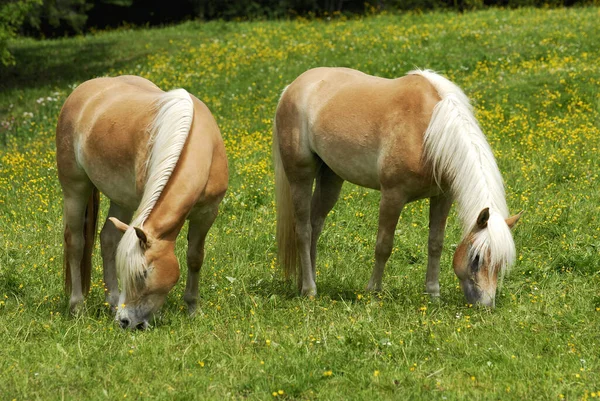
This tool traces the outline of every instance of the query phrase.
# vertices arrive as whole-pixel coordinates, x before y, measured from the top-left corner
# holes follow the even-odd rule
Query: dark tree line
[[[292,18],[298,16],[323,16],[335,13],[352,14],[363,13],[367,9],[410,10],[419,9],[424,10],[448,8],[461,10],[489,6],[567,6],[592,0],[253,0],[37,0],[25,18],[22,33],[33,35],[40,34],[47,37],[84,32],[92,27],[101,29],[119,26],[123,24],[144,25],[168,24],[189,19],[223,19],[228,20],[266,18]],[[32,0],[0,0],[6,3],[32,2]]]

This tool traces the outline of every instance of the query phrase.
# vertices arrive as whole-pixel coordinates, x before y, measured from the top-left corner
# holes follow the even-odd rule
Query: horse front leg
[[[444,235],[447,217],[452,203],[450,196],[444,194],[430,198],[429,225],[428,254],[428,263],[426,275],[425,292],[437,298],[440,294],[439,276],[440,270],[440,259],[443,247]]]
[[[401,212],[406,200],[402,193],[398,191],[382,190],[379,211],[379,221],[375,254],[375,265],[367,287],[368,291],[381,291],[383,274],[386,263],[392,252],[395,229]]]
[[[188,269],[184,299],[188,307],[188,314],[193,315],[197,308],[199,277],[200,272],[204,259],[205,240],[208,232],[217,216],[219,208],[215,207],[208,210],[202,210],[191,214],[189,218],[188,243],[187,259]]]
[[[118,305],[119,298],[118,277],[116,266],[116,251],[123,234],[113,223],[108,220],[109,217],[114,217],[125,223],[129,223],[133,213],[120,207],[115,203],[111,201],[108,213],[107,219],[102,229],[100,236],[102,257],[103,261],[103,277],[105,289],[105,302],[109,304],[111,310],[116,312]]]

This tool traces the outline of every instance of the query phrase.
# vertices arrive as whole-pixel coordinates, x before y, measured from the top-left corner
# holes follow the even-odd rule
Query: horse
[[[187,261],[188,273],[184,296],[189,312],[193,313],[197,307],[199,272],[203,263],[205,238],[217,215],[219,205],[228,187],[228,164],[223,141],[216,122],[207,106],[182,88],[165,92],[148,80],[134,75],[91,79],[78,86],[66,100],[59,115],[56,133],[56,151],[58,174],[64,198],[64,267],[65,291],[70,294],[70,310],[78,314],[90,289],[93,246],[96,237],[100,191],[110,200],[108,216],[100,235],[106,301],[116,313],[116,319],[122,328],[146,329],[153,315],[160,309],[180,275],[179,264],[174,252],[176,239],[185,222],[189,219]],[[119,294],[118,278],[122,288]]]
[[[457,85],[430,70],[415,70],[402,77],[394,79],[380,78],[347,68],[314,68],[303,73],[284,89],[276,109],[273,133],[273,155],[276,199],[278,260],[288,278],[296,273],[298,262],[298,286],[303,296],[315,296],[317,242],[327,215],[337,201],[344,181],[380,191],[378,230],[375,251],[375,264],[366,290],[381,291],[384,268],[391,254],[395,230],[401,211],[406,203],[425,198],[430,198],[428,252],[425,292],[436,298],[440,295],[439,272],[447,216],[454,200],[458,203],[458,215],[463,227],[463,237],[454,254],[453,267],[468,303],[494,307],[498,281],[514,262],[516,251],[511,231],[522,214],[509,216],[502,178],[490,147],[475,118],[468,98]]]

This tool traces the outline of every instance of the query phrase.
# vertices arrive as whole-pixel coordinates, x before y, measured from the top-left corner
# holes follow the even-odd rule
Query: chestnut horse
[[[305,72],[284,90],[276,111],[273,140],[273,151],[276,180],[278,258],[288,276],[295,274],[299,259],[298,284],[303,295],[315,296],[316,246],[325,218],[336,202],[344,181],[381,191],[379,222],[375,253],[375,265],[367,289],[381,291],[383,271],[392,250],[394,231],[404,204],[423,198],[430,198],[430,224],[425,292],[439,297],[440,259],[447,216],[453,200],[458,202],[458,213],[465,233],[454,255],[453,266],[468,302],[494,306],[498,280],[515,260],[515,247],[510,230],[521,216],[509,216],[502,179],[492,152],[474,116],[468,99],[459,87],[434,72],[417,70],[397,79],[384,79],[346,68],[317,68]]]
[[[176,238],[187,218],[189,222],[187,259],[188,273],[184,298],[191,313],[195,310],[198,296],[199,271],[203,262],[205,238],[217,215],[219,205],[228,186],[228,166],[223,142],[218,126],[206,105],[183,89],[164,92],[148,80],[134,76],[92,79],[78,86],[65,102],[59,117],[56,136],[58,173],[64,196],[64,244],[65,286],[70,295],[70,305],[73,312],[79,310],[90,287],[92,260],[100,191],[110,199],[109,216],[100,234],[103,261],[106,302],[117,310],[116,318],[123,328],[146,328],[149,320],[165,301],[167,294],[179,279],[179,265],[174,252]],[[119,294],[117,271],[123,291]]]

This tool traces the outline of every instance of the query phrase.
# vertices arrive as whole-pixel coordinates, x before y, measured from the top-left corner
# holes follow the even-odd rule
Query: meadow
[[[353,19],[190,23],[158,29],[125,29],[51,41],[17,40],[11,43],[18,65],[0,70],[0,400],[117,399],[361,400],[368,399],[421,399],[586,400],[600,397],[600,54],[599,7],[564,9],[487,10],[461,14],[449,12],[374,15]],[[276,263],[273,179],[270,155],[272,119],[280,91],[303,71],[315,66],[345,66],[383,77],[397,77],[416,67],[435,69],[456,82],[472,98],[478,119],[494,151],[504,179],[510,212],[526,211],[513,233],[519,257],[498,294],[495,311],[467,305],[451,267],[452,253],[462,234],[454,210],[449,219],[442,264],[440,300],[435,302],[423,293],[427,253],[428,201],[409,204],[402,213],[380,295],[364,291],[373,266],[379,193],[345,183],[340,200],[328,218],[320,240],[317,273],[318,296],[313,299],[298,298],[295,284],[284,281]],[[185,230],[179,238],[177,253],[184,272],[153,328],[139,333],[119,329],[104,302],[100,251],[96,243],[92,288],[83,315],[71,318],[63,289],[62,244],[62,197],[56,174],[54,130],[61,104],[76,85],[98,75],[141,74],[165,89],[183,87],[205,101],[217,119],[227,147],[230,169],[230,186],[218,218],[209,235],[200,283],[199,314],[188,318],[182,298],[185,275]],[[101,222],[106,217],[107,201],[102,199]]]

